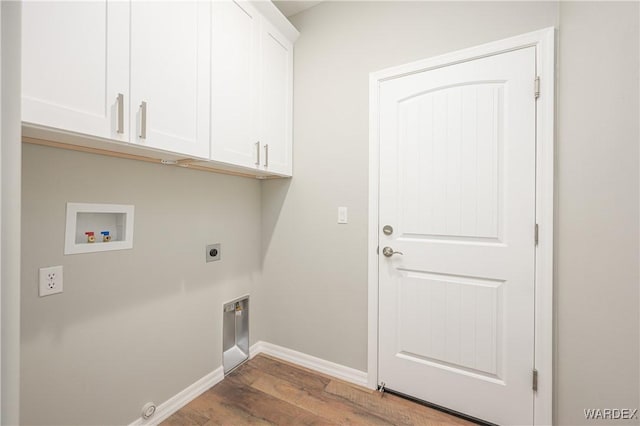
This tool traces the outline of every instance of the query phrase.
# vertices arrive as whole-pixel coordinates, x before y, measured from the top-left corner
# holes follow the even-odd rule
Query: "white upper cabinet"
[[[22,39],[22,121],[29,123],[104,138],[128,141],[128,125],[127,121],[129,96],[129,3],[113,1],[64,1],[38,2],[24,1],[22,5],[23,32]]]
[[[211,117],[211,158],[218,161],[254,168],[259,165],[258,158],[260,150],[258,131],[258,56],[260,21],[260,16],[248,2],[214,1],[212,8],[212,62],[211,85],[212,100]]]
[[[165,150],[202,158],[209,158],[210,56],[211,3],[204,1],[133,1],[131,5],[131,121],[132,125],[131,142]]]
[[[261,14],[248,2],[226,0],[213,2],[212,56],[212,103],[211,120],[212,124],[211,155],[212,160],[248,167],[264,172],[290,176],[292,171],[292,92],[293,44],[265,16]],[[292,29],[291,25],[279,15],[281,25],[285,25]],[[265,2],[254,5],[265,7]]]
[[[263,153],[261,160],[261,168],[279,174],[292,175],[292,132],[293,58],[293,46],[291,42],[267,21],[263,19],[261,34],[260,75],[260,140],[262,145]]]
[[[23,1],[22,20],[22,112],[24,137],[62,143],[65,147],[80,146],[154,159],[240,173],[251,176],[290,176],[292,171],[292,93],[293,43],[299,34],[271,2],[238,0],[85,0]]]

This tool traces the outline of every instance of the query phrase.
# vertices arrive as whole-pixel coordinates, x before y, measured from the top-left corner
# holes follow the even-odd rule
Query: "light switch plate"
[[[348,222],[348,211],[347,207],[338,207],[338,224],[347,224]]]

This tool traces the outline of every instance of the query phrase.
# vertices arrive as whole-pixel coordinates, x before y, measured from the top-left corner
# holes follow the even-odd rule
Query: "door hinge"
[[[537,99],[539,98],[540,94],[540,77],[536,77],[534,81],[534,98]]]
[[[539,226],[536,222],[534,229],[534,239],[535,245],[538,245],[539,241]]]
[[[532,374],[532,388],[535,393],[538,389],[538,373],[537,369],[533,369]]]

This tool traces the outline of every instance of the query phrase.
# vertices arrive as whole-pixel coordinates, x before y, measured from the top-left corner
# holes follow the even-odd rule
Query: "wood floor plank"
[[[314,390],[322,390],[329,383],[331,379],[322,375],[294,365],[280,361],[270,357],[262,355],[259,355],[251,360],[251,365],[256,368],[277,377],[284,379],[305,389]]]
[[[186,406],[187,407],[209,419],[209,421],[202,426],[221,425],[272,425],[272,423],[260,417],[257,417],[246,411],[228,402],[214,391],[210,389],[199,397]]]
[[[391,394],[384,394],[357,386],[338,380],[332,380],[325,389],[325,392],[331,394],[382,417],[389,419],[392,423],[400,425],[472,425],[475,424],[459,418]]]
[[[195,399],[163,422],[162,426],[267,425],[337,425],[357,424],[366,425],[383,424],[435,426],[439,425],[464,426],[474,424],[456,417],[390,394],[382,396],[377,392],[314,372],[305,368],[262,355],[258,355],[232,372],[222,381]]]
[[[261,369],[256,367],[253,363],[245,363],[232,372],[230,376],[246,385],[250,386],[262,373]]]
[[[164,426],[202,426],[206,424],[209,420],[209,418],[187,407],[184,407],[172,415],[161,424]]]
[[[224,381],[215,386],[215,392],[223,398],[228,403],[252,415],[277,425],[320,425],[335,424],[327,419],[313,414],[305,410],[274,397],[244,384],[240,381],[229,375]]]
[[[391,423],[363,409],[356,407],[352,404],[342,402],[336,399],[327,398],[324,393],[312,393],[286,380],[279,378],[267,373],[263,373],[251,386],[256,389],[296,406],[341,425],[357,424],[380,425],[390,425]]]

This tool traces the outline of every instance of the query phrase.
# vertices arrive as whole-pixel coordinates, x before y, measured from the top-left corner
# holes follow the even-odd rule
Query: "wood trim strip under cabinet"
[[[118,158],[147,162],[166,166],[167,164],[163,163],[161,159],[112,151],[96,148],[75,145],[23,136],[21,142],[37,145],[57,148]],[[251,178],[263,180],[270,179],[277,179],[282,177],[276,176],[258,176],[246,173],[209,167],[193,164],[191,163],[203,160],[186,159],[181,160],[177,160],[174,166],[195,170],[235,176]]]

